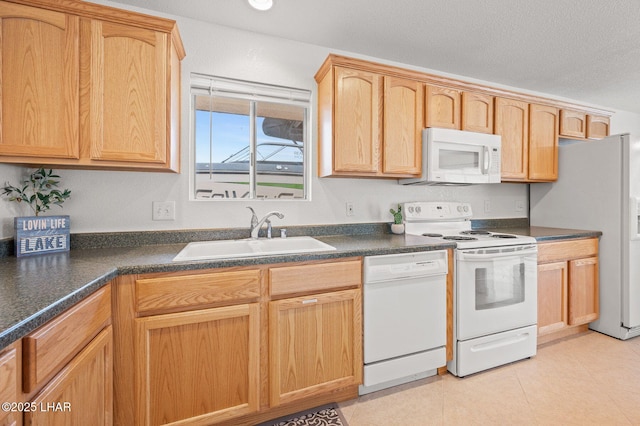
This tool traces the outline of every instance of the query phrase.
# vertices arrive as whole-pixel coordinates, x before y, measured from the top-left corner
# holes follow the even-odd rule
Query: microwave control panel
[[[501,170],[500,169],[501,162],[500,149],[498,148],[492,147],[494,148],[490,148],[490,153],[491,163],[490,172],[499,174]]]

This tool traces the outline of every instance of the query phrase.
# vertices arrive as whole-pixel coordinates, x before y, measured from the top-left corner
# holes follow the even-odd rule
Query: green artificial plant
[[[394,224],[402,224],[403,219],[401,211],[401,206],[402,205],[398,204],[398,209],[396,212],[394,209],[390,209],[390,213],[393,215],[394,219]]]
[[[71,191],[67,189],[61,190],[57,189],[60,176],[56,175],[51,169],[47,171],[43,168],[39,168],[29,175],[28,179],[24,180],[21,187],[12,186],[6,183],[2,190],[2,194],[8,201],[27,202],[37,217],[41,213],[49,210],[52,205],[57,205],[61,207],[63,202],[70,197]]]

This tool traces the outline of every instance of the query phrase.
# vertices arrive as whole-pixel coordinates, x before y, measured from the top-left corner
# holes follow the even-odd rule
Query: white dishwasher
[[[437,374],[437,368],[446,366],[446,293],[447,251],[433,251],[364,257],[363,313],[364,317],[364,382],[359,389],[360,395]]]

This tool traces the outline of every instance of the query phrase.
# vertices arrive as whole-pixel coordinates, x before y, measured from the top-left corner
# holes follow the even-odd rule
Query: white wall
[[[475,218],[527,217],[528,206],[527,184],[504,184],[458,187],[404,187],[391,180],[367,179],[320,179],[315,177],[316,127],[314,122],[312,201],[239,201],[223,202],[189,201],[190,116],[189,74],[195,72],[307,89],[314,91],[314,108],[316,87],[313,75],[330,52],[404,66],[377,58],[370,58],[350,52],[339,52],[322,47],[269,37],[179,17],[170,17],[178,21],[187,55],[182,64],[182,121],[182,174],[100,171],[58,170],[63,179],[63,187],[71,189],[72,195],[61,210],[54,206],[53,214],[70,214],[73,233],[142,230],[248,227],[250,216],[245,207],[251,205],[261,214],[277,209],[285,214],[282,225],[349,223],[390,221],[389,208],[399,202],[421,200],[455,200],[471,202]],[[151,201],[171,201],[176,201],[176,221],[151,221]],[[0,206],[0,239],[13,236],[12,224],[16,209],[3,202]],[[0,165],[1,181],[8,180],[13,183],[23,171],[15,166]],[[345,211],[345,202],[353,202],[355,215],[347,218]],[[519,213],[515,207],[517,201],[525,201],[525,210]],[[122,8],[121,4],[99,0],[95,2]],[[639,117],[625,117],[625,123],[637,122]],[[491,210],[484,212],[485,200],[490,200]]]

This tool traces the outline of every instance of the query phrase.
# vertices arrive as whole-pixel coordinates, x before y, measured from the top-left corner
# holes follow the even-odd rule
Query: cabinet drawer
[[[46,324],[23,339],[23,390],[28,393],[36,389],[54,375],[67,363],[111,321],[111,291],[110,286],[106,286]]]
[[[292,266],[272,268],[269,270],[270,282],[270,292],[271,296],[319,291],[327,291],[332,289],[348,287],[360,286],[362,281],[362,269],[361,260],[354,260],[343,262],[333,262]]]
[[[218,272],[205,274],[142,279],[138,279],[135,284],[136,308],[137,312],[147,312],[173,310],[188,308],[209,306],[213,304],[232,302],[245,302],[258,300],[260,293],[260,270]]]
[[[587,257],[596,256],[598,252],[598,238],[590,238],[588,239],[574,240],[555,242],[542,243],[538,244],[538,263],[551,262],[561,260],[567,260]]]

